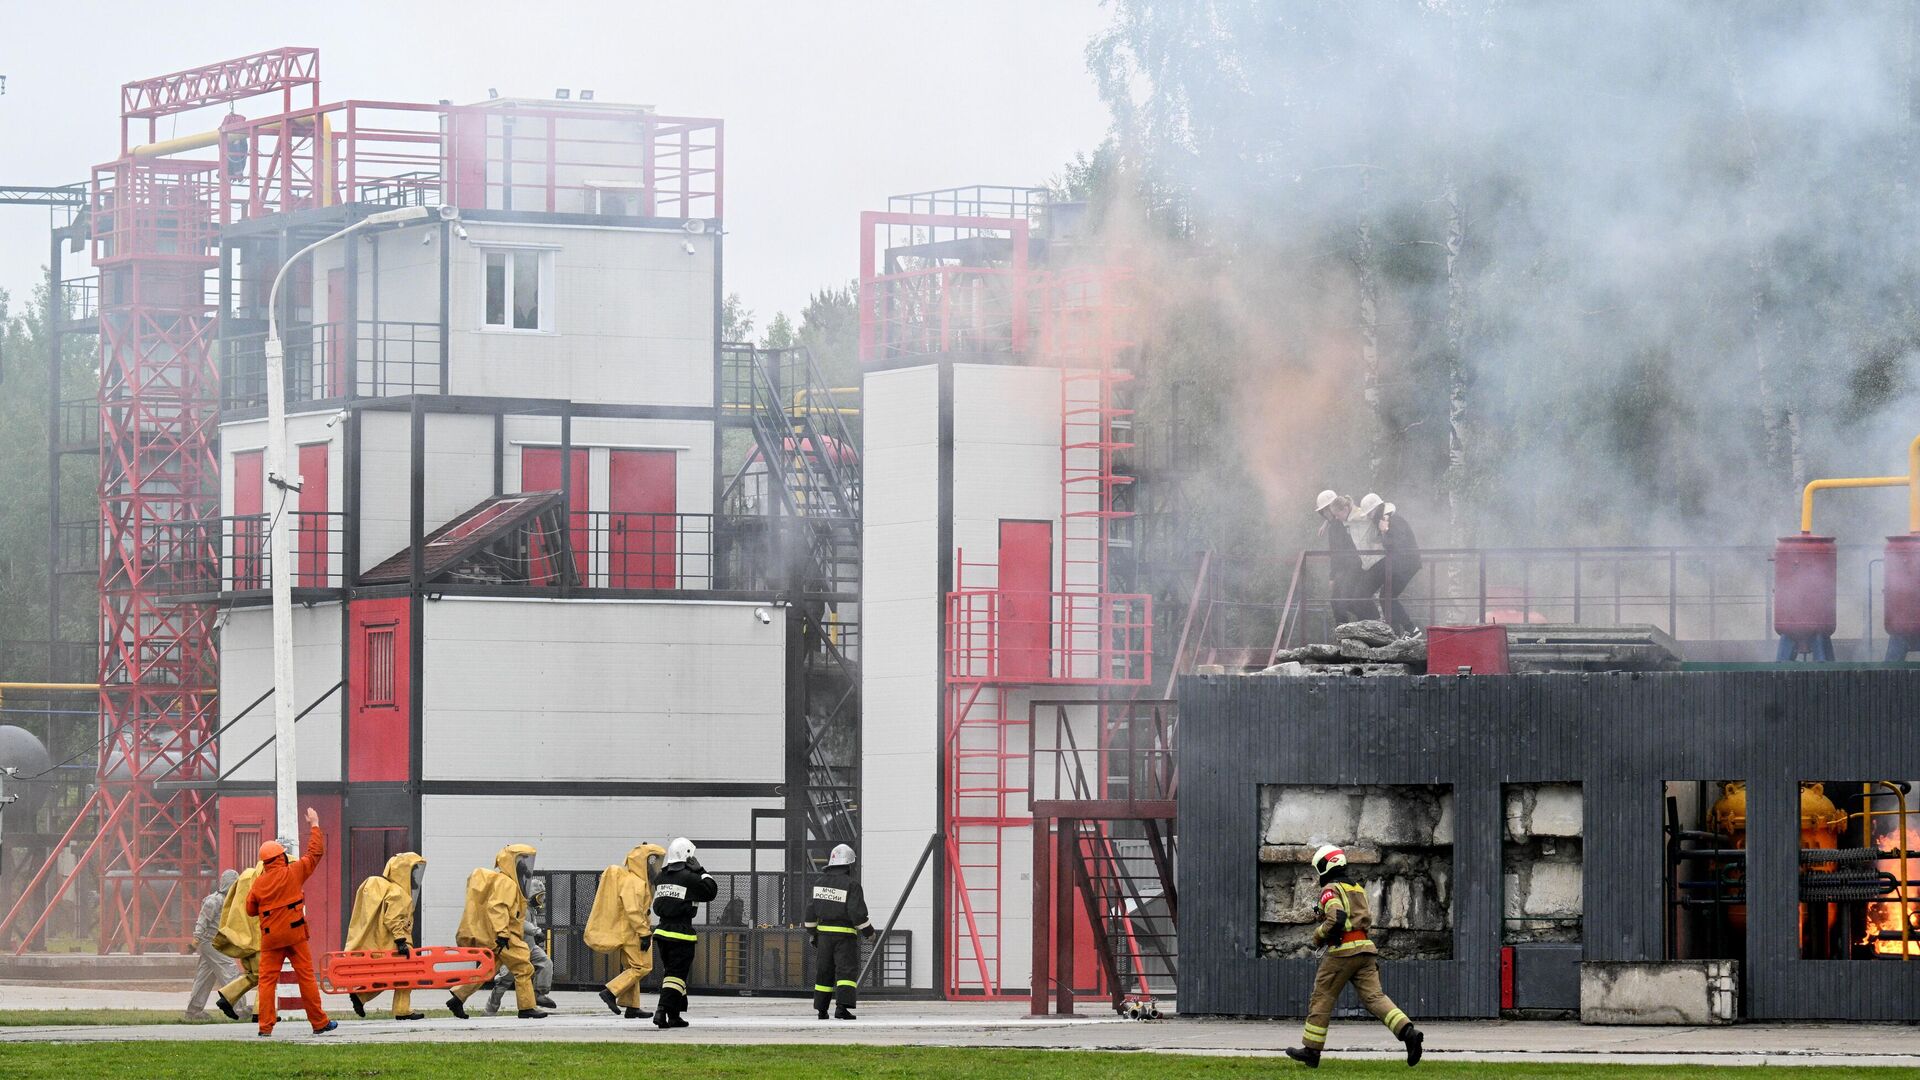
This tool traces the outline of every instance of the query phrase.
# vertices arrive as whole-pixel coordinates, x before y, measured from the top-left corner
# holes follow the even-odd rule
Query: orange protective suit
[[[277,1020],[277,985],[283,961],[290,961],[300,988],[303,1006],[309,1023],[317,1033],[328,1026],[329,1019],[322,1006],[309,945],[309,930],[304,909],[304,886],[325,853],[323,833],[316,824],[310,830],[306,853],[291,863],[282,856],[263,868],[246,898],[246,913],[260,919],[262,943],[259,959],[258,1023],[261,1034],[270,1034]]]

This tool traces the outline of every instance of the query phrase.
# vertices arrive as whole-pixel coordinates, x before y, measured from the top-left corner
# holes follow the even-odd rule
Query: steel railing
[[[1144,685],[1151,681],[1152,657],[1151,599],[1148,595],[1080,592],[1003,592],[997,589],[961,589],[948,594],[946,616],[946,676],[949,681],[1052,684]]]
[[[264,591],[271,587],[272,563],[269,537],[270,515],[238,515],[148,526],[143,532],[157,588],[166,595],[208,595],[226,592]],[[338,589],[343,587],[343,556],[347,515],[336,512],[291,511],[291,549],[294,562],[293,587],[301,589]]]
[[[360,321],[349,323],[298,324],[282,331],[287,403],[296,404],[349,397],[388,397],[441,392],[442,378],[440,327],[436,322]],[[228,336],[221,339],[222,408],[226,410],[260,409],[266,405],[266,332]]]
[[[1753,642],[1773,639],[1773,547],[1758,545],[1436,549],[1422,552],[1422,564],[1400,600],[1419,625],[1506,623],[1650,624],[1683,642]],[[1274,650],[1332,638],[1331,551],[1315,550],[1298,555],[1271,645]],[[1844,603],[1862,594],[1876,548],[1850,544],[1842,547],[1840,593]],[[1843,606],[1843,621],[1856,615]],[[1369,597],[1342,598],[1367,604]],[[1861,614],[1871,623],[1871,605]]]

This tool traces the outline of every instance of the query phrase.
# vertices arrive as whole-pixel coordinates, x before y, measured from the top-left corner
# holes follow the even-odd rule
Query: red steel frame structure
[[[217,851],[206,786],[219,777],[212,736],[217,717],[218,668],[211,606],[170,603],[165,595],[172,537],[220,511],[216,432],[219,392],[211,352],[213,312],[204,287],[225,213],[219,161],[188,161],[134,154],[136,137],[154,142],[160,118],[276,92],[288,112],[302,90],[318,102],[318,52],[286,48],[128,84],[122,90],[122,157],[93,173],[94,260],[102,278],[100,354],[101,690],[102,744],[99,767],[101,951],[185,948]],[[163,794],[153,782],[162,773],[181,786]]]
[[[1115,509],[1113,491],[1130,480],[1114,468],[1115,454],[1128,448],[1115,434],[1116,421],[1130,414],[1115,403],[1115,387],[1132,377],[1114,364],[1125,349],[1124,274],[1106,269],[1031,270],[1028,217],[993,216],[1044,207],[1027,189],[970,188],[894,198],[890,212],[865,212],[861,220],[861,356],[868,363],[965,358],[983,353],[1026,355],[1034,362],[1061,368],[1061,517],[1057,587],[1046,599],[1051,613],[1045,671],[1036,671],[1027,657],[1006,665],[1000,637],[1011,595],[999,589],[996,561],[970,562],[956,550],[953,589],[945,599],[943,766],[947,791],[942,808],[947,902],[941,989],[950,998],[1016,998],[1026,991],[1017,981],[1010,986],[1001,965],[1002,915],[1008,895],[1007,833],[1032,829],[1029,717],[1007,707],[1009,695],[1022,687],[1079,685],[1096,694],[1151,683],[1151,597],[1109,593],[1107,552],[1112,524],[1128,514]]]

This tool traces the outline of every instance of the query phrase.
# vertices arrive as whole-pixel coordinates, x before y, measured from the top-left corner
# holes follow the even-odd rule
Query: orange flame
[[[1860,943],[1871,944],[1876,953],[1899,956],[1904,948],[1909,955],[1920,956],[1920,898],[1908,895],[1903,881],[1895,899],[1868,904],[1866,912],[1868,927]],[[1908,828],[1902,833],[1892,823],[1892,819],[1876,819],[1876,823],[1885,820],[1888,826],[1876,836],[1875,846],[1885,853],[1878,865],[1881,870],[1899,875],[1899,853],[1902,848],[1909,852],[1909,872],[1913,871],[1916,858],[1915,852],[1920,852],[1920,829]],[[1899,897],[1905,897],[1910,940],[1904,943],[1899,940],[1901,904]],[[1882,939],[1881,934],[1893,934],[1893,939]]]

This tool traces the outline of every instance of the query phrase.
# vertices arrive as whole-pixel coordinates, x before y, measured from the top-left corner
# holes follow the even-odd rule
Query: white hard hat
[[[1339,498],[1337,492],[1331,489],[1322,490],[1316,497],[1314,509],[1316,513],[1322,512]]]
[[[1327,844],[1320,846],[1312,855],[1312,865],[1317,875],[1324,876],[1332,869],[1347,865],[1347,858],[1344,851],[1335,845]]]
[[[830,855],[829,866],[853,865],[856,861],[856,855],[854,849],[848,844],[839,844],[834,847]]]
[[[1363,496],[1358,506],[1359,513],[1364,517],[1371,516],[1374,510],[1382,506],[1384,502],[1379,495],[1370,492]]]
[[[680,837],[673,840],[668,847],[668,855],[667,862],[672,863],[682,863],[696,856],[697,848],[691,840],[684,837]]]

